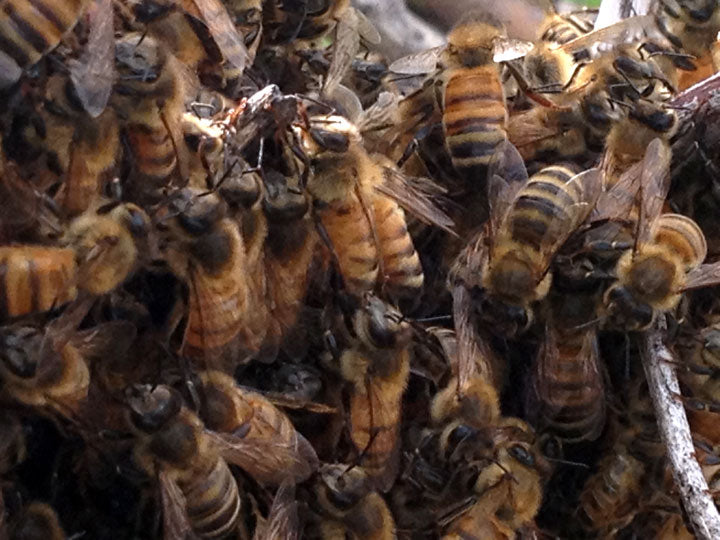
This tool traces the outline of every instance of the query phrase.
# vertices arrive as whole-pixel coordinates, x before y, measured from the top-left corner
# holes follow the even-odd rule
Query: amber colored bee
[[[3,328],[2,337],[3,351],[0,362],[7,395],[12,399],[26,405],[42,408],[46,407],[66,416],[80,411],[81,404],[87,396],[90,382],[90,363],[101,359],[108,362],[123,355],[133,342],[135,331],[132,325],[121,322],[108,322],[80,332],[77,328],[90,307],[86,301],[76,305],[68,307],[65,313],[47,325],[44,330],[26,326],[11,326]]]
[[[130,421],[138,440],[134,455],[137,462],[150,476],[158,478],[160,488],[165,538],[183,538],[191,532],[201,538],[214,538],[227,537],[236,532],[240,518],[241,500],[238,485],[226,462],[220,455],[208,436],[200,419],[192,412],[183,406],[178,395],[166,386],[161,385],[154,388],[147,386],[135,386],[131,388],[129,397]]]
[[[45,503],[33,502],[28,505],[22,510],[21,514],[11,527],[12,532],[11,537],[15,539],[32,540],[38,540],[42,539],[51,540],[65,540],[67,537],[56,511],[49,505]]]
[[[551,0],[540,2],[545,12],[545,16],[540,25],[537,36],[540,40],[558,45],[562,45],[571,41],[581,36],[589,33],[593,30],[594,20],[597,15],[597,10],[585,9],[559,14]]]
[[[44,116],[47,132],[44,143],[47,148],[55,153],[60,166],[65,172],[65,178],[58,196],[60,206],[66,215],[75,216],[87,210],[102,192],[103,176],[114,167],[120,146],[119,141],[117,120],[114,111],[107,109],[95,119],[81,107],[74,87],[69,79],[59,76],[53,76],[46,82]]]
[[[338,266],[348,292],[358,295],[373,290],[378,279],[388,287],[390,294],[405,295],[412,291],[416,292],[422,284],[420,276],[422,270],[404,219],[404,214],[399,205],[405,207],[424,221],[449,228],[448,220],[432,203],[410,187],[404,177],[382,160],[375,160],[363,149],[358,129],[341,116],[311,118],[309,131],[300,130],[299,135],[305,151],[311,160],[312,172],[307,188],[314,199],[314,210],[330,240],[334,261]],[[389,269],[382,267],[385,260],[389,263]]]
[[[612,535],[632,521],[638,509],[638,503],[643,487],[642,483],[645,473],[645,465],[640,461],[632,456],[624,444],[618,443],[611,450],[600,462],[597,470],[587,481],[580,497],[580,514],[592,531],[608,535]]]
[[[20,77],[21,71],[37,63],[40,59],[57,46],[63,37],[72,30],[90,4],[90,0],[70,0],[66,2],[58,2],[54,0],[43,0],[35,5],[19,0],[11,0],[6,6],[0,19],[2,31],[0,51],[4,68],[4,87],[13,83]]]
[[[532,524],[541,504],[543,495],[541,473],[543,466],[542,459],[534,447],[535,438],[531,428],[524,421],[514,418],[501,419],[492,440],[494,460],[480,469],[472,488],[476,500],[469,509],[450,523],[443,538],[453,539],[498,538],[513,538],[520,527]]]
[[[140,199],[153,195],[153,189],[158,190],[166,185],[179,166],[180,177],[187,178],[184,155],[179,153],[182,136],[181,122],[186,91],[186,80],[182,77],[178,63],[157,40],[138,33],[128,33],[117,40],[115,48],[116,66],[118,76],[111,102],[118,115],[133,156],[133,165],[139,178],[133,178],[128,190],[130,197]]]
[[[264,272],[267,282],[267,292],[270,299],[270,320],[273,327],[269,328],[267,334],[267,342],[270,347],[278,344],[298,322],[311,275],[311,267],[316,251],[318,238],[310,213],[310,204],[306,194],[284,182],[277,182],[266,190],[262,203],[268,229],[264,245]]]
[[[240,466],[256,480],[264,484],[279,485],[285,481],[300,482],[308,478],[319,465],[314,449],[306,439],[296,431],[289,418],[262,395],[239,387],[229,375],[216,371],[208,371],[201,374],[203,396],[205,400],[201,415],[207,428],[213,432],[209,434],[223,448],[222,455],[234,464]]]
[[[566,165],[554,165],[543,169],[531,177],[522,188],[522,182],[504,183],[493,201],[493,211],[487,230],[492,231],[489,250],[482,232],[476,241],[471,242],[456,264],[456,269],[468,268],[480,273],[479,285],[483,290],[479,309],[484,319],[490,322],[494,331],[513,335],[527,329],[533,321],[532,304],[544,298],[548,293],[552,278],[550,267],[555,254],[569,236],[587,217],[601,190],[601,178],[597,168],[577,174]],[[472,283],[478,280],[476,276],[468,276]]]
[[[341,354],[340,365],[343,378],[352,384],[350,403],[350,434],[354,445],[361,454],[360,462],[372,481],[383,491],[388,491],[394,482],[398,467],[399,447],[400,407],[409,374],[409,343],[412,335],[409,323],[403,322],[401,313],[376,297],[368,295],[353,317],[353,330],[357,339],[355,344]]]
[[[228,346],[237,341],[246,327],[249,315],[249,279],[246,266],[246,253],[242,235],[238,223],[226,216],[226,207],[215,193],[200,195],[205,192],[186,188],[173,195],[158,226],[162,236],[160,248],[173,272],[188,285],[187,321],[183,340],[182,353],[190,357],[207,360],[211,354],[222,368],[221,352],[229,353],[231,366],[223,366],[234,370],[234,358],[244,352]],[[243,336],[243,348],[256,351],[262,340],[262,335]]]
[[[675,214],[660,214],[668,187],[670,151],[661,141],[656,139],[649,145],[642,163],[641,183],[642,197],[635,235],[635,246],[621,255],[616,268],[617,281],[604,294],[604,305],[611,324],[631,331],[647,328],[653,321],[657,313],[671,310],[679,303],[683,291],[713,284],[718,280],[718,269],[716,264],[701,265],[707,250],[705,238],[697,224],[686,216]]]
[[[316,487],[316,501],[321,510],[329,518],[322,521],[319,526],[321,538],[328,540],[348,536],[377,540],[391,540],[397,537],[393,516],[382,497],[374,490],[371,476],[360,466],[349,467],[341,464],[326,464],[321,467]]]

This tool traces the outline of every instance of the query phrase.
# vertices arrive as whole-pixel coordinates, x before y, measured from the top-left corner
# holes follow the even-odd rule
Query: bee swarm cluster
[[[642,365],[642,340],[660,319],[668,322],[664,340],[675,359],[697,459],[713,497],[720,486],[720,296],[720,132],[716,131],[720,16],[718,0],[658,0],[650,11],[595,31],[593,9],[560,14],[548,3],[535,42],[513,40],[489,13],[471,13],[450,32],[446,45],[389,62],[377,52],[380,36],[370,21],[347,0],[5,0],[0,18],[0,337],[0,540],[86,538],[422,539],[551,538],[694,538],[668,465]]]

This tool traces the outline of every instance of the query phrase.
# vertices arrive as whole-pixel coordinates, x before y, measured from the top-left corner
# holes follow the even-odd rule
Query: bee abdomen
[[[339,265],[343,280],[348,291],[354,294],[362,294],[373,289],[377,279],[379,267],[378,251],[376,245],[372,227],[359,200],[353,196],[353,200],[345,204],[340,204],[318,211],[322,222],[328,234]]]
[[[568,182],[575,174],[572,170],[561,165],[554,165],[543,169],[531,177],[527,184],[520,192],[514,205],[510,230],[513,240],[537,251],[541,251],[543,245],[554,240],[549,233],[549,225],[563,223],[571,227],[569,210],[581,197],[580,187]]]
[[[384,273],[383,279],[388,293],[394,297],[406,298],[417,294],[421,291],[424,280],[423,270],[411,237],[408,231],[403,210],[398,206],[396,202],[386,197],[376,197],[373,203],[380,254]]]
[[[0,247],[0,318],[5,319],[38,312],[43,312],[62,305],[74,299],[77,295],[76,285],[77,269],[74,250],[62,248],[28,247]]]
[[[172,174],[176,166],[177,158],[171,137],[165,128],[150,128],[140,125],[130,127],[128,134],[135,158],[137,169],[144,175],[151,178],[164,180]]]
[[[66,0],[62,2],[50,2],[46,0],[37,0],[29,1],[11,0],[4,3],[0,16],[0,50],[13,59],[20,67],[25,68],[37,63],[43,56],[58,44],[66,32],[70,31],[80,17],[88,0]]]
[[[195,482],[188,483],[182,486],[187,502],[186,508],[188,517],[195,533],[202,538],[227,538],[235,531],[238,521],[241,503],[237,484],[226,462],[222,459],[217,459],[215,465],[207,475],[200,475],[192,477]]]
[[[502,86],[495,65],[457,70],[451,74],[445,89],[443,124],[447,146],[454,165],[459,172],[471,180],[489,164],[497,146],[507,138],[506,130],[507,114]]]
[[[658,220],[655,241],[660,244],[668,246],[673,252],[680,256],[686,269],[694,268],[703,262],[707,254],[707,247],[706,240],[702,231],[696,223],[689,217],[678,214],[662,214]]]

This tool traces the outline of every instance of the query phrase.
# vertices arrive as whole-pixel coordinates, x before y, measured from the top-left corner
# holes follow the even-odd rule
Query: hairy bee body
[[[470,20],[457,26],[449,36],[449,65],[443,99],[443,123],[446,145],[455,168],[470,184],[483,190],[487,168],[497,147],[507,138],[506,128],[508,115],[498,66],[492,60],[492,40],[502,34],[502,29],[491,22]]]
[[[616,270],[618,282],[605,293],[605,304],[611,317],[628,324],[634,329],[644,328],[652,322],[656,313],[670,310],[676,306],[680,300],[687,273],[701,264],[707,254],[707,246],[704,235],[696,223],[686,216],[675,214],[663,214],[658,218],[653,240],[638,247],[637,252],[630,250],[623,254],[618,261]]]
[[[593,22],[588,16],[589,12],[582,11],[575,13],[570,13],[562,14],[552,13],[548,15],[541,25],[538,35],[542,41],[549,42],[555,44],[562,45],[592,31],[593,29]]]
[[[77,287],[76,283],[77,267],[73,250],[64,248],[20,246],[0,247],[0,272],[2,276],[0,302],[0,318],[6,319],[37,312],[43,312],[62,305],[74,299],[77,294]]]
[[[27,2],[20,0],[9,0],[4,6],[0,16],[0,51],[9,57],[22,69],[28,68],[38,62],[41,58],[58,45],[64,35],[71,31],[82,15],[91,0],[69,0],[61,2],[50,0],[41,0],[37,2]]]
[[[171,394],[167,387],[160,386],[152,390],[144,390],[142,395],[131,398],[136,402],[131,404],[131,418],[133,426],[138,431],[138,443],[135,449],[135,458],[148,474],[160,477],[166,537],[190,532],[183,523],[177,522],[178,514],[185,517],[189,527],[200,538],[228,538],[235,532],[240,516],[241,501],[237,483],[226,462],[212,445],[199,418],[180,404],[178,396]]]

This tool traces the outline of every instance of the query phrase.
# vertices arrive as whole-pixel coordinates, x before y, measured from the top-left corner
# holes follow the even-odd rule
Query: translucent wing
[[[489,189],[488,196],[490,204],[490,234],[494,235],[499,229],[519,191],[527,181],[528,177],[523,158],[515,146],[507,141],[499,146],[491,161],[488,174],[489,182]]]
[[[441,46],[400,58],[391,63],[388,69],[395,74],[412,76],[432,73],[438,66],[441,55],[446,46]]]
[[[354,17],[344,17],[336,24],[335,31],[335,38],[332,48],[332,57],[328,72],[324,81],[322,94],[332,96],[335,89],[350,68],[360,46],[360,39]]]
[[[293,483],[289,482],[284,482],[278,489],[276,493],[266,521],[256,528],[253,538],[255,540],[299,540],[300,536],[300,523],[298,517],[297,509],[298,505],[295,499],[295,487]]]
[[[712,286],[720,284],[720,261],[718,261],[713,263],[703,264],[687,273],[685,286],[682,291]]]
[[[233,23],[224,5],[218,0],[193,0],[218,47],[227,61],[239,70],[243,71],[249,59],[249,54],[245,45],[243,38]]]
[[[636,246],[649,242],[654,232],[654,225],[663,207],[670,185],[670,168],[671,152],[669,146],[659,139],[654,139],[648,146],[643,160],[640,181],[640,187],[641,197],[636,236]]]
[[[640,16],[630,17],[610,26],[585,34],[556,48],[576,56],[581,55],[583,59],[592,59],[603,53],[610,51],[623,44],[638,42],[648,35],[666,42],[664,37],[657,31],[653,15]]]
[[[109,99],[114,81],[115,52],[114,27],[112,0],[95,0],[88,9],[89,22],[90,30],[88,40],[80,60],[70,60],[69,64],[70,76],[79,98],[85,110],[94,118],[98,117],[104,110]]]
[[[355,123],[358,129],[362,132],[370,131],[384,128],[392,126],[396,120],[399,97],[393,92],[381,92],[375,102],[361,114]]]
[[[506,62],[524,57],[534,46],[533,42],[522,40],[508,38],[496,40],[493,46],[493,61],[497,63]]]
[[[374,24],[358,9],[354,9],[350,10],[346,10],[346,14],[352,12],[356,20],[356,24],[358,32],[362,39],[371,45],[377,45],[381,43],[381,36]]]
[[[455,236],[454,221],[433,201],[439,197],[437,188],[430,179],[408,177],[394,167],[383,167],[383,182],[374,188],[378,191],[395,200],[400,206],[423,222],[427,224],[436,226]]]
[[[207,432],[219,447],[222,456],[228,461],[243,468],[260,483],[278,485],[288,479],[298,483],[305,480],[318,468],[318,460],[313,448],[307,440],[297,432],[289,418],[261,395],[243,390],[241,398],[247,400],[254,412],[248,426],[243,426],[241,432],[231,433]]]
[[[185,539],[193,532],[186,511],[186,500],[182,492],[175,482],[164,470],[159,473],[159,484],[163,517],[163,533],[165,540],[172,540]]]
[[[626,171],[621,176],[616,183],[601,192],[590,217],[591,221],[595,221],[610,220],[629,217],[635,203],[640,184],[641,174],[643,166],[641,162],[633,165]]]
[[[451,360],[452,371],[458,375],[458,388],[465,388],[472,377],[476,375],[477,371],[474,360],[481,355],[477,345],[479,338],[472,317],[472,301],[469,293],[465,287],[456,287],[453,291],[453,315],[456,334],[456,357]]]

